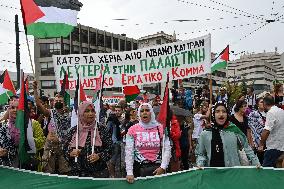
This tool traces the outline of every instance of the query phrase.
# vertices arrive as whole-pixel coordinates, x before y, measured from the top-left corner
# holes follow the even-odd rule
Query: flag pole
[[[81,87],[80,83],[80,74],[76,75],[79,77],[77,80],[77,82],[79,82],[77,85],[79,85],[78,96],[77,102],[78,106],[77,113],[78,119],[77,123],[76,138],[76,150],[78,150],[79,144],[78,145],[79,141],[79,125],[80,119],[79,115],[80,117],[79,113],[80,99],[80,87]],[[78,161],[78,157],[75,157],[75,162],[77,163]]]
[[[32,69],[33,74],[35,77],[35,72],[32,60],[30,48],[28,40],[27,34],[25,34],[26,40],[27,45],[28,49],[29,56],[30,62]]]
[[[213,86],[212,77],[212,73],[210,73],[209,76],[210,82],[209,80],[210,94],[210,104],[212,107],[213,101]],[[211,119],[211,112],[209,115],[209,122]],[[209,110],[210,112],[212,111],[210,110]]]
[[[104,75],[103,71],[104,69],[102,64],[101,67],[101,73],[100,92],[98,97],[97,97],[99,101],[98,103],[99,103],[101,109],[101,103],[103,90],[104,84]],[[98,124],[99,124],[99,120],[96,120],[96,125],[94,129],[93,143],[92,146],[92,154],[94,154],[94,149],[96,136]],[[99,116],[100,112],[101,111],[95,113],[98,114],[97,119],[101,116]]]
[[[169,111],[168,113],[169,109],[169,90],[168,86],[169,82],[169,73],[167,73],[167,80],[164,92],[164,95],[163,99],[164,97],[163,101],[164,100],[166,96],[165,96],[167,93],[167,115],[168,117]],[[162,158],[162,160],[165,152],[165,147],[166,133],[167,132],[164,132],[162,140],[162,156],[161,156]],[[169,136],[170,130],[169,130],[166,130],[168,129],[168,128],[166,124],[165,131],[169,132],[168,133],[168,138]],[[169,123],[170,124],[169,128],[170,128],[171,124],[171,120]],[[167,119],[169,118],[165,118]],[[166,123],[167,124],[167,120]]]

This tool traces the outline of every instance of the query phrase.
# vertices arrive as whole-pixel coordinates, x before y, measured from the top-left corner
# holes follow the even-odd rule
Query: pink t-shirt
[[[162,138],[163,136],[163,126],[161,125],[151,129],[147,129],[143,128],[139,123],[129,128],[128,132],[128,136],[129,134],[134,140],[134,146],[136,153],[138,153],[136,157],[142,156],[143,157],[147,160],[152,162],[156,161],[160,151],[161,147],[160,148]]]

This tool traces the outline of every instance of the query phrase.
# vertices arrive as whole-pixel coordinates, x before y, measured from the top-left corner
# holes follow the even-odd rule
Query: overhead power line
[[[256,23],[256,22],[254,23],[250,23],[237,25],[229,26],[223,26],[210,29],[202,30],[195,31],[184,33],[185,35],[190,34],[203,32],[207,32],[219,30],[219,31],[222,30],[232,29],[236,29],[242,27],[255,25],[260,23]],[[181,35],[181,33],[176,34],[179,35]],[[263,23],[265,22],[260,22]]]
[[[255,17],[259,19],[263,20],[265,19],[261,17],[247,12],[233,7],[223,3],[215,1],[216,0],[208,0],[210,1],[217,4],[221,5],[225,7],[230,8],[236,11],[249,15],[253,17]]]
[[[265,22],[265,23],[256,29],[249,33],[244,36],[237,41],[232,44],[234,44],[245,39],[253,34],[263,28],[269,24],[270,23]]]
[[[21,10],[19,8],[15,7],[2,4],[0,4],[0,7],[13,9],[16,10]]]
[[[211,9],[219,11],[228,13],[236,15],[244,16],[244,17],[257,19],[260,20],[264,20],[259,18],[258,17],[252,16],[246,14],[240,13],[235,12],[226,10],[213,7],[209,6],[196,3],[188,1],[182,0],[176,0],[179,2],[185,3],[197,6]]]
[[[16,62],[8,60],[3,59],[1,60],[0,61],[2,62],[15,63],[16,63]]]
[[[1,21],[12,23],[16,23],[13,21],[8,20],[4,19],[1,19],[0,17],[0,21]]]
[[[8,42],[0,41],[0,44],[11,45],[17,45],[14,43]],[[25,45],[26,44],[26,40],[25,42],[20,43],[20,45]],[[29,42],[34,42],[34,40],[31,40],[27,42],[31,43]]]

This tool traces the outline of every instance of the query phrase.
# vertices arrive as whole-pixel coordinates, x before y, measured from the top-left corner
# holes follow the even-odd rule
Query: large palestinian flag
[[[229,62],[229,46],[227,46],[219,55],[213,62],[211,65],[211,72],[213,73],[215,71],[222,69],[227,68],[228,60]]]
[[[29,119],[27,97],[25,84],[24,77],[24,73],[22,76],[22,81],[20,92],[20,97],[19,102],[16,119],[16,126],[20,131],[20,135],[19,152],[18,150],[19,155],[19,159],[21,164],[22,164],[26,163],[29,159],[28,151],[30,151],[31,150],[27,136],[29,124],[31,124]]]
[[[66,37],[73,31],[73,28],[77,26],[77,16],[80,9],[83,5],[77,0],[21,0],[21,7],[24,25],[26,30],[26,34],[36,36],[34,37],[41,38]]]

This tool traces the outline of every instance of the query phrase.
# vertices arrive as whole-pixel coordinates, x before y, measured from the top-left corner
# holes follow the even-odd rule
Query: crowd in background
[[[284,149],[284,110],[283,85],[277,84],[273,93],[258,98],[251,87],[237,98],[234,105],[228,106],[229,95],[224,87],[220,87],[217,93],[212,97],[213,105],[210,105],[210,91],[208,86],[204,86],[195,90],[180,88],[171,90],[172,104],[169,115],[170,121],[169,129],[165,130],[163,126],[156,119],[159,113],[162,102],[159,96],[149,100],[146,93],[142,100],[135,100],[129,103],[123,100],[116,104],[104,104],[99,113],[95,111],[94,103],[87,101],[82,102],[78,108],[78,127],[71,127],[71,109],[65,105],[63,96],[59,93],[53,98],[38,95],[37,83],[34,81],[34,98],[28,98],[29,118],[30,126],[26,129],[29,134],[27,139],[31,148],[28,152],[30,156],[28,163],[22,164],[18,156],[20,133],[19,129],[15,127],[17,109],[19,104],[18,96],[10,97],[9,107],[1,119],[0,136],[0,164],[13,167],[43,172],[86,177],[104,178],[125,177],[129,183],[133,183],[135,177],[157,175],[184,170],[194,167],[229,167],[247,165],[273,167],[284,167],[283,155]],[[180,114],[181,109],[185,110],[187,115]]]

